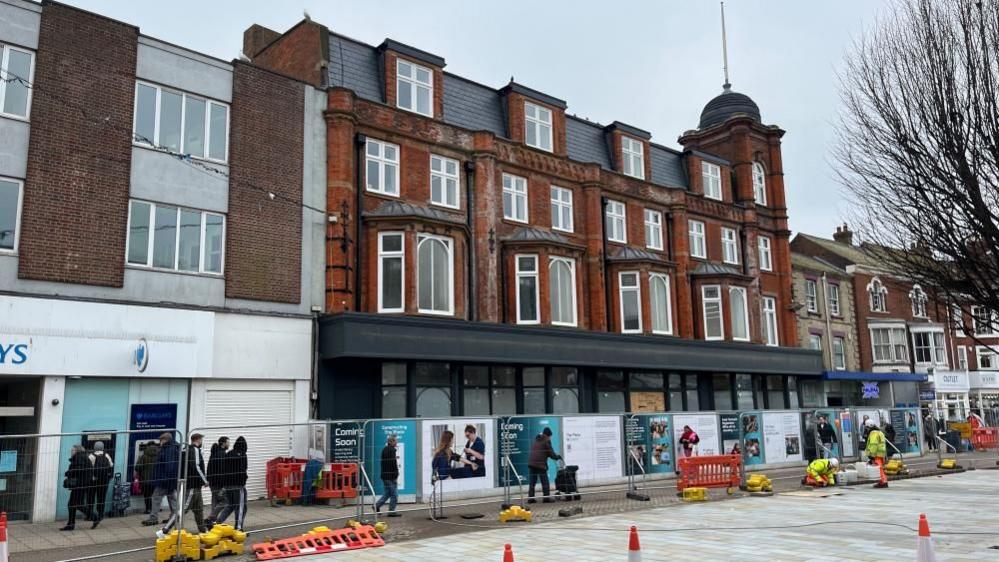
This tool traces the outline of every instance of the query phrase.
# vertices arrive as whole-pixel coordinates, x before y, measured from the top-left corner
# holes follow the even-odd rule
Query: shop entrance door
[[[41,378],[5,378],[0,383],[0,512],[7,512],[9,520],[26,520],[30,518],[33,504],[37,443],[37,438],[14,438],[2,436],[32,434],[38,431],[37,410]]]

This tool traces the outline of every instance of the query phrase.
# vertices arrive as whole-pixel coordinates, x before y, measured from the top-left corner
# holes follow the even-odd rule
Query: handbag
[[[76,477],[66,477],[63,483],[63,487],[67,489],[73,489],[78,487],[78,483]]]
[[[141,495],[141,485],[140,480],[138,474],[135,474],[131,486],[131,491],[132,495]]]

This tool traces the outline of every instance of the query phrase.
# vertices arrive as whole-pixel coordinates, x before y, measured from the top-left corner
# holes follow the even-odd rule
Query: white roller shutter
[[[206,454],[221,435],[227,435],[233,444],[238,436],[244,436],[247,442],[248,471],[247,494],[249,500],[266,497],[265,473],[267,461],[275,457],[291,456],[294,428],[290,425],[294,420],[294,385],[290,381],[286,389],[240,389],[237,383],[226,389],[207,389],[205,400],[205,426],[212,429],[205,431],[205,448]]]

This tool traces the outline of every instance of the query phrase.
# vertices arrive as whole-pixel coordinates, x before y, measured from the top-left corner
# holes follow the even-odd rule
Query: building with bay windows
[[[282,34],[256,25],[244,33],[244,53],[254,65],[298,78],[326,92],[328,195],[326,314],[320,321],[318,411],[325,418],[686,410],[797,407],[799,380],[822,374],[819,353],[798,349],[781,156],[781,128],[763,123],[757,104],[728,86],[706,105],[695,128],[681,134],[678,150],[653,141],[650,132],[618,121],[603,125],[570,114],[566,100],[513,81],[499,87],[485,86],[445,70],[445,58],[389,39],[376,46],[361,43],[307,19]]]

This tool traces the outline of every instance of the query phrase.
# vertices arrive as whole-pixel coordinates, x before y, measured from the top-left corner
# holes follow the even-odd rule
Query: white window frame
[[[415,113],[429,117],[434,117],[434,89],[433,85],[434,77],[434,73],[433,69],[402,58],[396,58],[396,81],[397,85],[396,94],[396,99],[397,107]],[[428,89],[428,112],[419,111],[417,91],[421,88]],[[401,97],[398,92],[404,85],[410,89],[410,97],[413,107],[407,107],[401,104]],[[417,68],[427,71],[429,75],[429,82],[425,83],[419,80],[416,73]],[[404,75],[401,69],[402,64],[409,65],[412,69],[412,73],[408,76]]]
[[[723,198],[721,176],[721,167],[717,164],[705,161],[701,161],[701,166],[702,180],[704,195],[707,198],[721,201]]]
[[[995,371],[999,370],[999,355],[986,346],[976,346],[976,354],[977,370],[982,371]],[[989,365],[983,367],[983,357],[988,357]]]
[[[818,284],[816,280],[806,278],[804,282],[804,288],[806,308],[807,312],[812,313],[818,313]]]
[[[551,222],[553,230],[555,230],[572,233],[574,230],[574,221],[573,190],[566,188],[550,185],[551,209]],[[563,224],[562,216],[562,212],[568,210],[567,221],[568,224]]]
[[[525,100],[524,105],[525,133],[525,144],[537,149],[549,152],[553,152],[553,110]],[[540,144],[530,144],[527,132],[527,128],[532,128],[535,133],[535,138]],[[528,109],[533,108],[536,117],[530,117]],[[542,139],[547,139],[547,148],[545,145]],[[542,132],[547,133],[542,136]]]
[[[399,197],[401,192],[400,179],[400,169],[401,151],[398,145],[369,137],[366,139],[365,154],[365,187],[366,191],[392,197]],[[373,187],[369,182],[367,176],[367,169],[369,161],[374,161],[378,166],[379,171],[378,184]],[[395,192],[386,191],[386,168],[391,165],[394,169],[395,187]],[[391,160],[385,156],[386,147],[394,147],[396,158]],[[374,146],[378,147],[378,153],[373,155],[368,152],[370,146]]]
[[[461,175],[460,161],[454,159],[442,156],[431,154],[430,157],[430,200],[431,204],[452,209],[460,209]],[[439,201],[435,201],[433,195],[433,181],[435,177],[439,179],[441,186],[441,194],[445,200]],[[454,201],[453,205],[447,202],[449,193],[449,181],[453,181]],[[447,171],[448,164],[453,164],[456,172],[452,174]],[[439,170],[434,170],[435,162],[439,163]]]
[[[751,341],[751,328],[749,320],[748,307],[748,292],[746,288],[742,287],[729,287],[729,299],[730,321],[733,325],[732,334],[733,341]],[[740,312],[732,305],[732,293],[741,293],[742,297],[742,306],[741,314],[745,329],[745,337],[735,337],[734,323],[735,315]]]
[[[725,339],[724,321],[724,309],[722,301],[721,289],[721,285],[705,285],[701,287],[702,314],[702,318],[704,330],[704,338],[708,341],[716,341]],[[708,333],[707,307],[708,303],[717,303],[718,307],[718,313],[719,335],[715,336],[709,336]],[[717,297],[709,299],[706,294],[708,289],[714,289],[717,293]]]
[[[620,329],[621,333],[642,333],[643,329],[641,286],[641,275],[639,271],[636,270],[632,271],[621,271],[618,276],[619,294],[619,309]],[[631,294],[633,293],[637,301],[638,317],[638,329],[625,329],[624,303],[626,293]],[[635,279],[635,284],[631,285],[625,286],[623,277],[633,275]]]
[[[200,95],[191,94],[181,90],[141,80],[136,80],[133,103],[133,145],[176,154],[182,154],[195,159],[224,164],[228,163],[230,144],[231,110],[230,104]],[[181,96],[180,146],[178,151],[174,152],[167,148],[162,146],[159,139],[161,122],[161,98],[164,91]],[[193,98],[205,102],[205,119],[204,142],[205,151],[203,156],[192,155],[187,153],[185,143],[185,136],[188,98]],[[154,137],[151,144],[136,137],[137,119],[139,109],[138,96],[140,85],[156,89],[154,128]],[[225,155],[223,159],[211,158],[211,111],[213,105],[226,108],[225,139]]]
[[[405,311],[406,302],[405,299],[406,276],[405,251],[406,244],[405,233],[401,231],[387,231],[378,233],[378,275],[377,280],[378,286],[377,290],[378,294],[377,300],[378,312],[383,313],[400,313]],[[400,291],[400,307],[396,308],[386,308],[383,303],[384,261],[385,258],[399,258],[401,263],[400,272],[401,276]],[[397,251],[385,251],[383,241],[386,236],[399,236],[401,240],[401,249]]]
[[[915,328],[910,328],[912,344],[913,358],[914,363],[918,365],[948,366],[945,334],[942,328]],[[928,349],[930,361],[920,361],[918,356],[920,349]],[[928,347],[917,345],[917,337],[925,333],[928,338]]]
[[[540,288],[539,256],[536,254],[514,254],[516,278],[515,293],[516,315],[517,323],[523,325],[531,325],[540,324],[541,320],[540,298],[541,286]],[[536,317],[534,320],[521,318],[521,307],[520,278],[533,278],[535,282],[535,309]],[[520,267],[520,259],[527,258],[532,260],[534,264],[534,271],[530,272],[522,271]]]
[[[137,268],[191,275],[202,275],[216,277],[222,277],[225,273],[225,255],[227,231],[227,216],[221,213],[175,205],[158,203],[142,199],[129,199],[126,232],[125,263],[126,267]],[[176,211],[174,253],[174,263],[172,268],[153,266],[154,258],[155,220],[157,207],[173,207]],[[199,267],[197,271],[179,270],[180,250],[180,218],[183,211],[200,213]],[[131,242],[131,234],[132,206],[133,202],[149,205],[149,230],[147,244],[146,264],[132,262],[128,259]],[[221,217],[222,221],[222,241],[220,249],[220,271],[216,272],[205,270],[205,264],[207,257],[207,246],[206,231],[207,219],[209,215]]]
[[[18,179],[0,176],[0,180],[16,184],[17,196],[15,214],[13,249],[0,248],[0,254],[7,255],[16,255],[18,251],[22,216],[24,193],[24,181]]]
[[[574,327],[578,325],[578,305],[576,273],[576,260],[558,256],[551,256],[549,259],[549,283],[551,286],[551,269],[554,263],[558,262],[562,262],[567,264],[569,268],[571,285],[572,289],[571,294],[572,295],[571,302],[572,322],[565,322],[555,321],[552,314],[551,325]],[[551,290],[549,287],[549,295]]]
[[[878,277],[874,277],[866,288],[869,299],[869,308],[871,312],[887,312],[887,289]]]
[[[661,251],[664,249],[663,230],[663,216],[660,211],[649,209],[644,209],[644,226],[646,242],[646,247],[650,249]]]
[[[605,227],[607,231],[606,236],[608,241],[620,243],[627,243],[627,236],[626,203],[614,200],[607,200],[605,211]],[[620,229],[620,237],[616,231]]]
[[[769,237],[759,235],[758,240],[759,266],[760,270],[769,272],[773,271],[772,241]]]
[[[688,219],[688,228],[689,250],[691,257],[703,259],[707,259],[706,232],[705,223],[701,221]]]
[[[662,273],[649,273],[649,280],[650,316],[652,320],[652,333],[664,335],[673,335],[673,325],[671,295],[671,284],[669,275]],[[661,281],[665,284],[666,294],[665,302],[666,320],[667,326],[665,330],[657,330],[655,327],[655,311],[652,305],[654,292],[652,283],[657,280]]]
[[[833,336],[831,347],[832,361],[832,366],[834,370],[846,370],[846,357],[845,338],[838,336]]]
[[[823,351],[823,337],[821,334],[813,333],[808,333],[808,348],[812,350]]]
[[[736,230],[729,227],[721,227],[721,239],[723,262],[729,264],[737,265],[740,263],[739,256],[739,252],[738,235]]]
[[[762,206],[767,206],[765,170],[760,162],[754,162],[752,168],[752,176],[754,192],[754,199],[756,204]]]
[[[622,135],[621,138],[622,162],[622,170],[624,174],[639,179],[645,180],[644,151],[644,145],[641,141]]]
[[[994,311],[990,311],[986,306],[974,305],[970,307],[970,314],[973,326],[973,331],[976,336],[990,336],[999,335],[999,316]],[[984,327],[989,331],[981,331],[980,326],[979,317],[984,313],[988,314],[989,321],[989,325]]]
[[[841,298],[839,285],[834,283],[827,283],[828,291],[827,299],[829,312],[831,316],[837,317],[841,317],[840,298]]]
[[[902,325],[873,325],[869,327],[869,335],[872,346],[872,358],[874,363],[879,364],[895,364],[908,362],[908,340],[905,334],[907,329]],[[878,359],[875,351],[877,346],[874,340],[874,332],[884,330],[888,332],[888,336],[889,355],[887,359]],[[903,351],[898,353],[900,346]]]
[[[776,297],[764,296],[761,299],[761,304],[764,344],[768,346],[779,346],[778,321],[776,307]]]
[[[967,346],[957,346],[957,355],[958,369],[963,372],[968,372],[969,368],[968,357],[968,350]]]
[[[455,293],[455,282],[454,259],[455,248],[453,239],[449,237],[420,233],[417,238],[415,264],[416,262],[416,291],[418,312],[422,314],[427,314],[445,316],[453,316],[456,298]],[[443,242],[448,251],[448,270],[449,274],[448,278],[449,308],[445,311],[441,311],[430,309],[425,309],[419,306],[419,279],[419,256],[420,246],[422,242],[431,239],[437,240]]]
[[[928,318],[927,308],[928,298],[926,294],[922,289],[920,285],[915,284],[909,294],[913,317],[918,318]]]
[[[29,121],[30,119],[33,95],[34,76],[36,60],[36,52],[30,50],[17,47],[4,43],[0,43],[0,68],[4,69],[4,73],[0,78],[9,78],[13,77],[6,72],[9,67],[9,52],[16,51],[29,55],[30,59],[29,68],[29,77],[19,77],[24,78],[28,83],[25,110],[25,115],[21,115],[3,112],[6,96],[7,86],[10,82],[0,82],[0,116],[18,120]]]
[[[516,222],[525,223],[529,222],[529,208],[528,183],[526,178],[507,173],[503,173],[502,178],[502,190],[504,195],[509,194],[511,204],[509,209],[503,200],[503,213],[504,219]],[[524,213],[523,217],[516,216],[516,202],[521,199],[523,200],[523,207]]]

